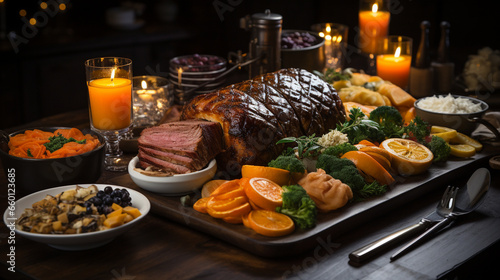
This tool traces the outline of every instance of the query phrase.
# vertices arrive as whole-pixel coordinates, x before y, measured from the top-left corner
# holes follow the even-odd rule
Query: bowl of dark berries
[[[311,71],[317,70],[322,72],[325,65],[324,42],[324,38],[311,31],[295,30],[283,30],[281,37],[281,50],[282,68],[299,68]]]
[[[33,241],[43,243],[57,249],[71,251],[84,250],[98,247],[110,242],[119,235],[128,231],[147,215],[151,207],[149,200],[140,192],[120,186],[101,184],[76,184],[46,189],[26,196],[15,201],[16,211],[12,211],[8,208],[4,213],[4,223],[17,234]]]
[[[189,99],[198,94],[206,93],[218,88],[225,82],[225,79],[214,79],[226,71],[227,65],[226,59],[215,55],[199,54],[195,54],[189,55],[175,57],[170,60],[169,75],[170,81],[174,84],[175,90],[176,102],[183,105]]]

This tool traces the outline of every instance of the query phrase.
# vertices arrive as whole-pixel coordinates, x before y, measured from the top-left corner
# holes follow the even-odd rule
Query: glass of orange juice
[[[99,58],[90,59],[85,62],[86,74],[86,78],[89,95],[89,112],[91,129],[102,134],[106,141],[106,146],[105,169],[113,171],[122,171],[127,169],[128,163],[122,157],[123,153],[119,147],[119,140],[129,134],[132,126],[132,114],[133,110],[132,103],[132,60],[127,58],[113,57],[103,57]]]

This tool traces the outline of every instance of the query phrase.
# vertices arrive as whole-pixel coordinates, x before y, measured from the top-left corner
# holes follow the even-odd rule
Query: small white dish
[[[127,189],[132,199],[132,206],[137,208],[141,212],[140,216],[129,222],[118,227],[102,231],[74,234],[46,234],[32,233],[15,229],[15,233],[21,236],[34,241],[46,244],[57,249],[69,251],[74,251],[90,249],[102,246],[110,242],[116,237],[129,229],[135,225],[148,214],[151,206],[149,200],[142,194],[134,190],[120,186],[101,184],[77,184],[82,187],[87,187],[91,185],[95,185],[99,190],[103,190],[106,186],[110,186],[114,189],[116,188]],[[3,219],[8,228],[11,229],[10,225],[19,218],[26,208],[32,208],[32,204],[43,199],[48,195],[56,195],[66,190],[75,189],[76,185],[58,187],[42,190],[24,197],[16,201],[14,215],[11,215],[9,208],[4,212]]]
[[[204,169],[194,172],[186,174],[181,174],[165,177],[148,176],[134,170],[139,160],[137,156],[129,162],[128,171],[133,181],[140,187],[148,191],[168,196],[179,195],[190,193],[201,187],[206,182],[214,177],[217,169],[216,161],[214,158]]]

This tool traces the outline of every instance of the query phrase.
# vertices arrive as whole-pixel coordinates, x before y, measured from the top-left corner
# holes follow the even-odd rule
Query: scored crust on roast
[[[231,143],[231,145],[227,145],[224,151],[217,156],[218,165],[221,170],[232,170],[230,176],[237,176],[239,172],[239,168],[234,166],[248,164],[266,164],[271,160],[273,156],[280,152],[280,148],[276,144],[276,139],[280,139],[284,137],[284,133],[275,116],[261,103],[240,91],[231,90],[230,88],[224,88],[203,96],[197,96],[192,102],[198,106],[185,106],[182,116],[189,116],[195,118],[219,122],[223,126],[225,143]]]
[[[241,166],[245,164],[260,165],[267,165],[269,161],[273,159],[283,152],[284,146],[275,143],[285,137],[296,137],[313,135],[320,136],[335,128],[337,124],[345,121],[345,111],[341,101],[335,89],[315,75],[305,70],[291,68],[278,71],[258,76],[253,79],[229,86],[213,92],[197,96],[184,106],[181,115],[181,120],[194,119],[202,119],[220,123],[224,134],[225,150],[216,156],[219,171],[226,172],[228,176],[233,178],[240,175]]]
[[[243,82],[230,86],[233,90],[238,90],[248,95],[268,108],[274,115],[281,126],[286,137],[300,134],[301,132],[300,126],[301,126],[300,122],[292,108],[289,105],[287,100],[283,96],[270,86],[262,83],[250,80],[248,80]]]

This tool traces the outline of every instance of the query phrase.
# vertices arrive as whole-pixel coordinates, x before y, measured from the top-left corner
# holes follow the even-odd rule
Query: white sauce
[[[469,99],[459,97],[455,98],[450,94],[444,97],[442,96],[436,96],[430,97],[423,99],[418,102],[418,107],[425,110],[441,113],[452,113],[456,114],[473,113],[478,112],[482,110],[480,103],[475,103]]]

